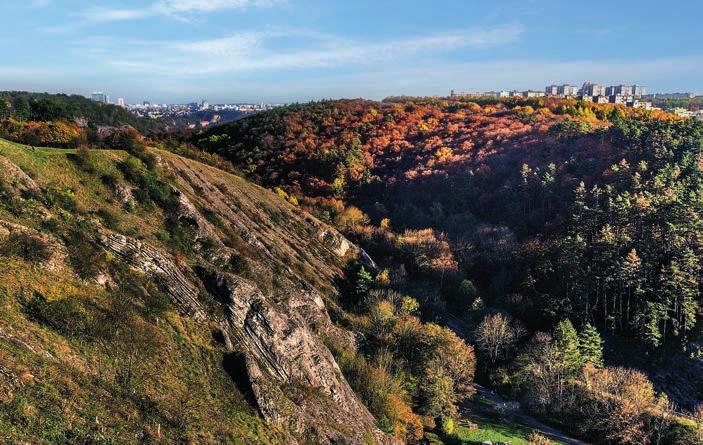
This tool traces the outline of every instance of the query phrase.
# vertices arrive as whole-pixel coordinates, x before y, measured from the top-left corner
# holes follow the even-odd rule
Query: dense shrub
[[[403,252],[411,265],[418,271],[434,275],[439,278],[455,273],[458,269],[458,264],[454,257],[447,240],[440,234],[439,236],[434,230],[428,228],[421,230],[406,230],[403,234],[398,236],[396,240],[396,244],[399,250]]]
[[[38,263],[46,261],[50,258],[51,254],[50,244],[45,239],[38,235],[14,231],[8,237],[0,241],[0,255],[18,257],[34,263]]]
[[[138,157],[130,156],[120,164],[120,168],[128,180],[138,187],[134,190],[135,197],[141,202],[147,204],[154,203],[161,206],[168,206],[172,197],[172,191],[170,186],[156,171],[150,170]]]
[[[96,334],[99,326],[101,315],[99,311],[87,302],[71,296],[67,296],[59,300],[48,300],[41,294],[35,293],[31,299],[24,303],[24,310],[28,317],[36,321],[48,326],[62,334],[72,336],[83,336],[90,337]]]
[[[549,129],[549,131],[554,134],[561,137],[573,137],[583,135],[589,133],[591,130],[591,125],[587,122],[578,120],[566,119],[553,124]]]
[[[120,227],[121,219],[120,214],[112,209],[107,207],[104,207],[98,210],[97,214],[100,218],[105,226],[113,230],[118,231]]]
[[[104,250],[92,241],[89,234],[85,228],[83,229],[76,229],[70,232],[66,238],[66,245],[68,249],[69,256],[69,260],[74,270],[81,278],[88,279],[94,278],[106,269],[107,265],[107,256]]]
[[[395,372],[393,368],[393,357],[387,353],[380,353],[374,360],[370,361],[351,350],[338,351],[337,361],[351,386],[378,420],[378,426],[386,432],[406,439],[415,440],[422,437],[422,425],[418,416],[412,412],[410,396],[407,391],[403,379],[403,374]]]
[[[78,148],[73,158],[78,166],[88,173],[95,173],[96,169],[94,156],[90,148],[86,145],[82,145],[78,147]]]
[[[56,206],[61,208],[69,212],[74,213],[78,211],[78,202],[74,190],[67,188],[65,189],[58,186],[53,186],[46,190],[44,195],[49,205]]]

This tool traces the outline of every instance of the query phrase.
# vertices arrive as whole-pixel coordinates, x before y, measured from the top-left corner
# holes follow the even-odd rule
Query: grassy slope
[[[207,330],[196,326],[169,306],[156,322],[141,318],[138,323],[156,326],[155,334],[159,347],[139,364],[140,380],[138,386],[127,389],[115,383],[111,355],[104,345],[89,336],[64,330],[32,320],[26,309],[27,302],[38,292],[50,303],[70,298],[82,309],[93,307],[105,310],[115,296],[93,281],[81,279],[69,268],[52,272],[19,259],[2,257],[0,272],[0,371],[6,371],[5,377],[0,372],[0,443],[142,443],[156,441],[163,443],[281,443],[283,436],[264,423],[247,403],[222,368],[223,350],[213,342]],[[34,153],[26,147],[0,140],[0,155],[8,158],[32,176],[43,190],[52,190],[74,197],[77,213],[90,217],[105,209],[116,215],[119,227],[133,236],[154,241],[164,225],[164,217],[158,208],[142,209],[127,213],[113,198],[110,190],[98,177],[79,168],[71,158],[74,153],[68,150],[39,149]],[[20,223],[47,233],[49,226],[42,219],[67,220],[72,216],[59,211],[46,218],[38,217],[39,201],[27,200],[20,210],[0,200],[0,219]],[[115,163],[127,156],[123,151],[95,152],[94,160],[100,170],[116,170]]]

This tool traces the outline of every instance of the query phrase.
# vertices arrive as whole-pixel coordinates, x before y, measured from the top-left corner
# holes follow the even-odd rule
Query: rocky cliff
[[[97,260],[106,254],[106,264],[119,263],[156,285],[168,297],[180,315],[204,335],[211,332],[223,354],[223,363],[240,363],[225,370],[254,410],[280,434],[280,441],[291,443],[339,443],[392,443],[392,439],[377,428],[373,417],[350,388],[323,339],[329,338],[353,346],[354,336],[331,322],[325,303],[335,301],[335,281],[341,277],[344,261],[355,257],[373,267],[372,259],[333,229],[268,192],[222,171],[164,152],[157,152],[157,168],[168,180],[168,204],[144,213],[124,210],[132,205],[124,196],[139,195],[138,184],[130,184],[127,175],[96,183],[94,170],[79,167],[70,154],[42,151],[40,157],[57,159],[70,166],[71,175],[38,176],[36,160],[17,147],[5,149],[7,157],[0,157],[5,200],[11,195],[38,212],[0,211],[2,239],[16,232],[30,232],[46,239],[51,255],[40,262],[39,270],[61,270],[88,286],[101,286],[115,299],[122,291],[119,277]],[[46,222],[61,217],[82,228],[85,241],[96,248],[96,277],[87,279],[74,264],[56,265],[56,261],[70,263],[66,236],[46,234]],[[76,202],[73,212],[53,205],[55,190],[69,188]],[[96,205],[99,199],[109,204],[123,221],[108,225]],[[112,171],[120,166],[126,155],[117,151],[90,155],[102,158]],[[5,386],[15,388],[19,384],[17,375],[3,364],[0,353],[0,377],[7,376]],[[172,248],[177,238],[180,248]],[[82,190],[92,184],[95,190]],[[54,168],[42,163],[41,169]],[[158,435],[164,434],[159,422]],[[170,228],[168,233],[156,225]],[[30,170],[36,179],[24,172]]]

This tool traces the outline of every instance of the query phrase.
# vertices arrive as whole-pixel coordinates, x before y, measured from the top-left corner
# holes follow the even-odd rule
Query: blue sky
[[[649,91],[703,91],[703,0],[612,0],[608,1],[538,0],[375,0],[2,0],[0,7],[2,56],[0,60],[0,90],[13,89],[87,94],[98,89],[128,101],[183,102],[207,98],[210,102],[239,101],[289,102],[332,97],[357,97],[380,98],[390,95],[447,95],[450,89],[473,91],[477,90],[542,88],[549,83],[595,81],[603,83],[635,83],[647,85]]]

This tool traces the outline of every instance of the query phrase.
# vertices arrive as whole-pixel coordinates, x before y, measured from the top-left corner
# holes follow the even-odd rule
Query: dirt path
[[[518,408],[508,409],[516,423],[538,431],[547,438],[559,441],[567,445],[589,445],[589,443],[581,440],[575,439],[556,429],[543,423],[535,418],[525,413]],[[499,395],[480,385],[475,384],[477,395],[481,396],[490,403],[494,411],[497,411],[503,407],[515,406],[514,402],[504,399]]]

